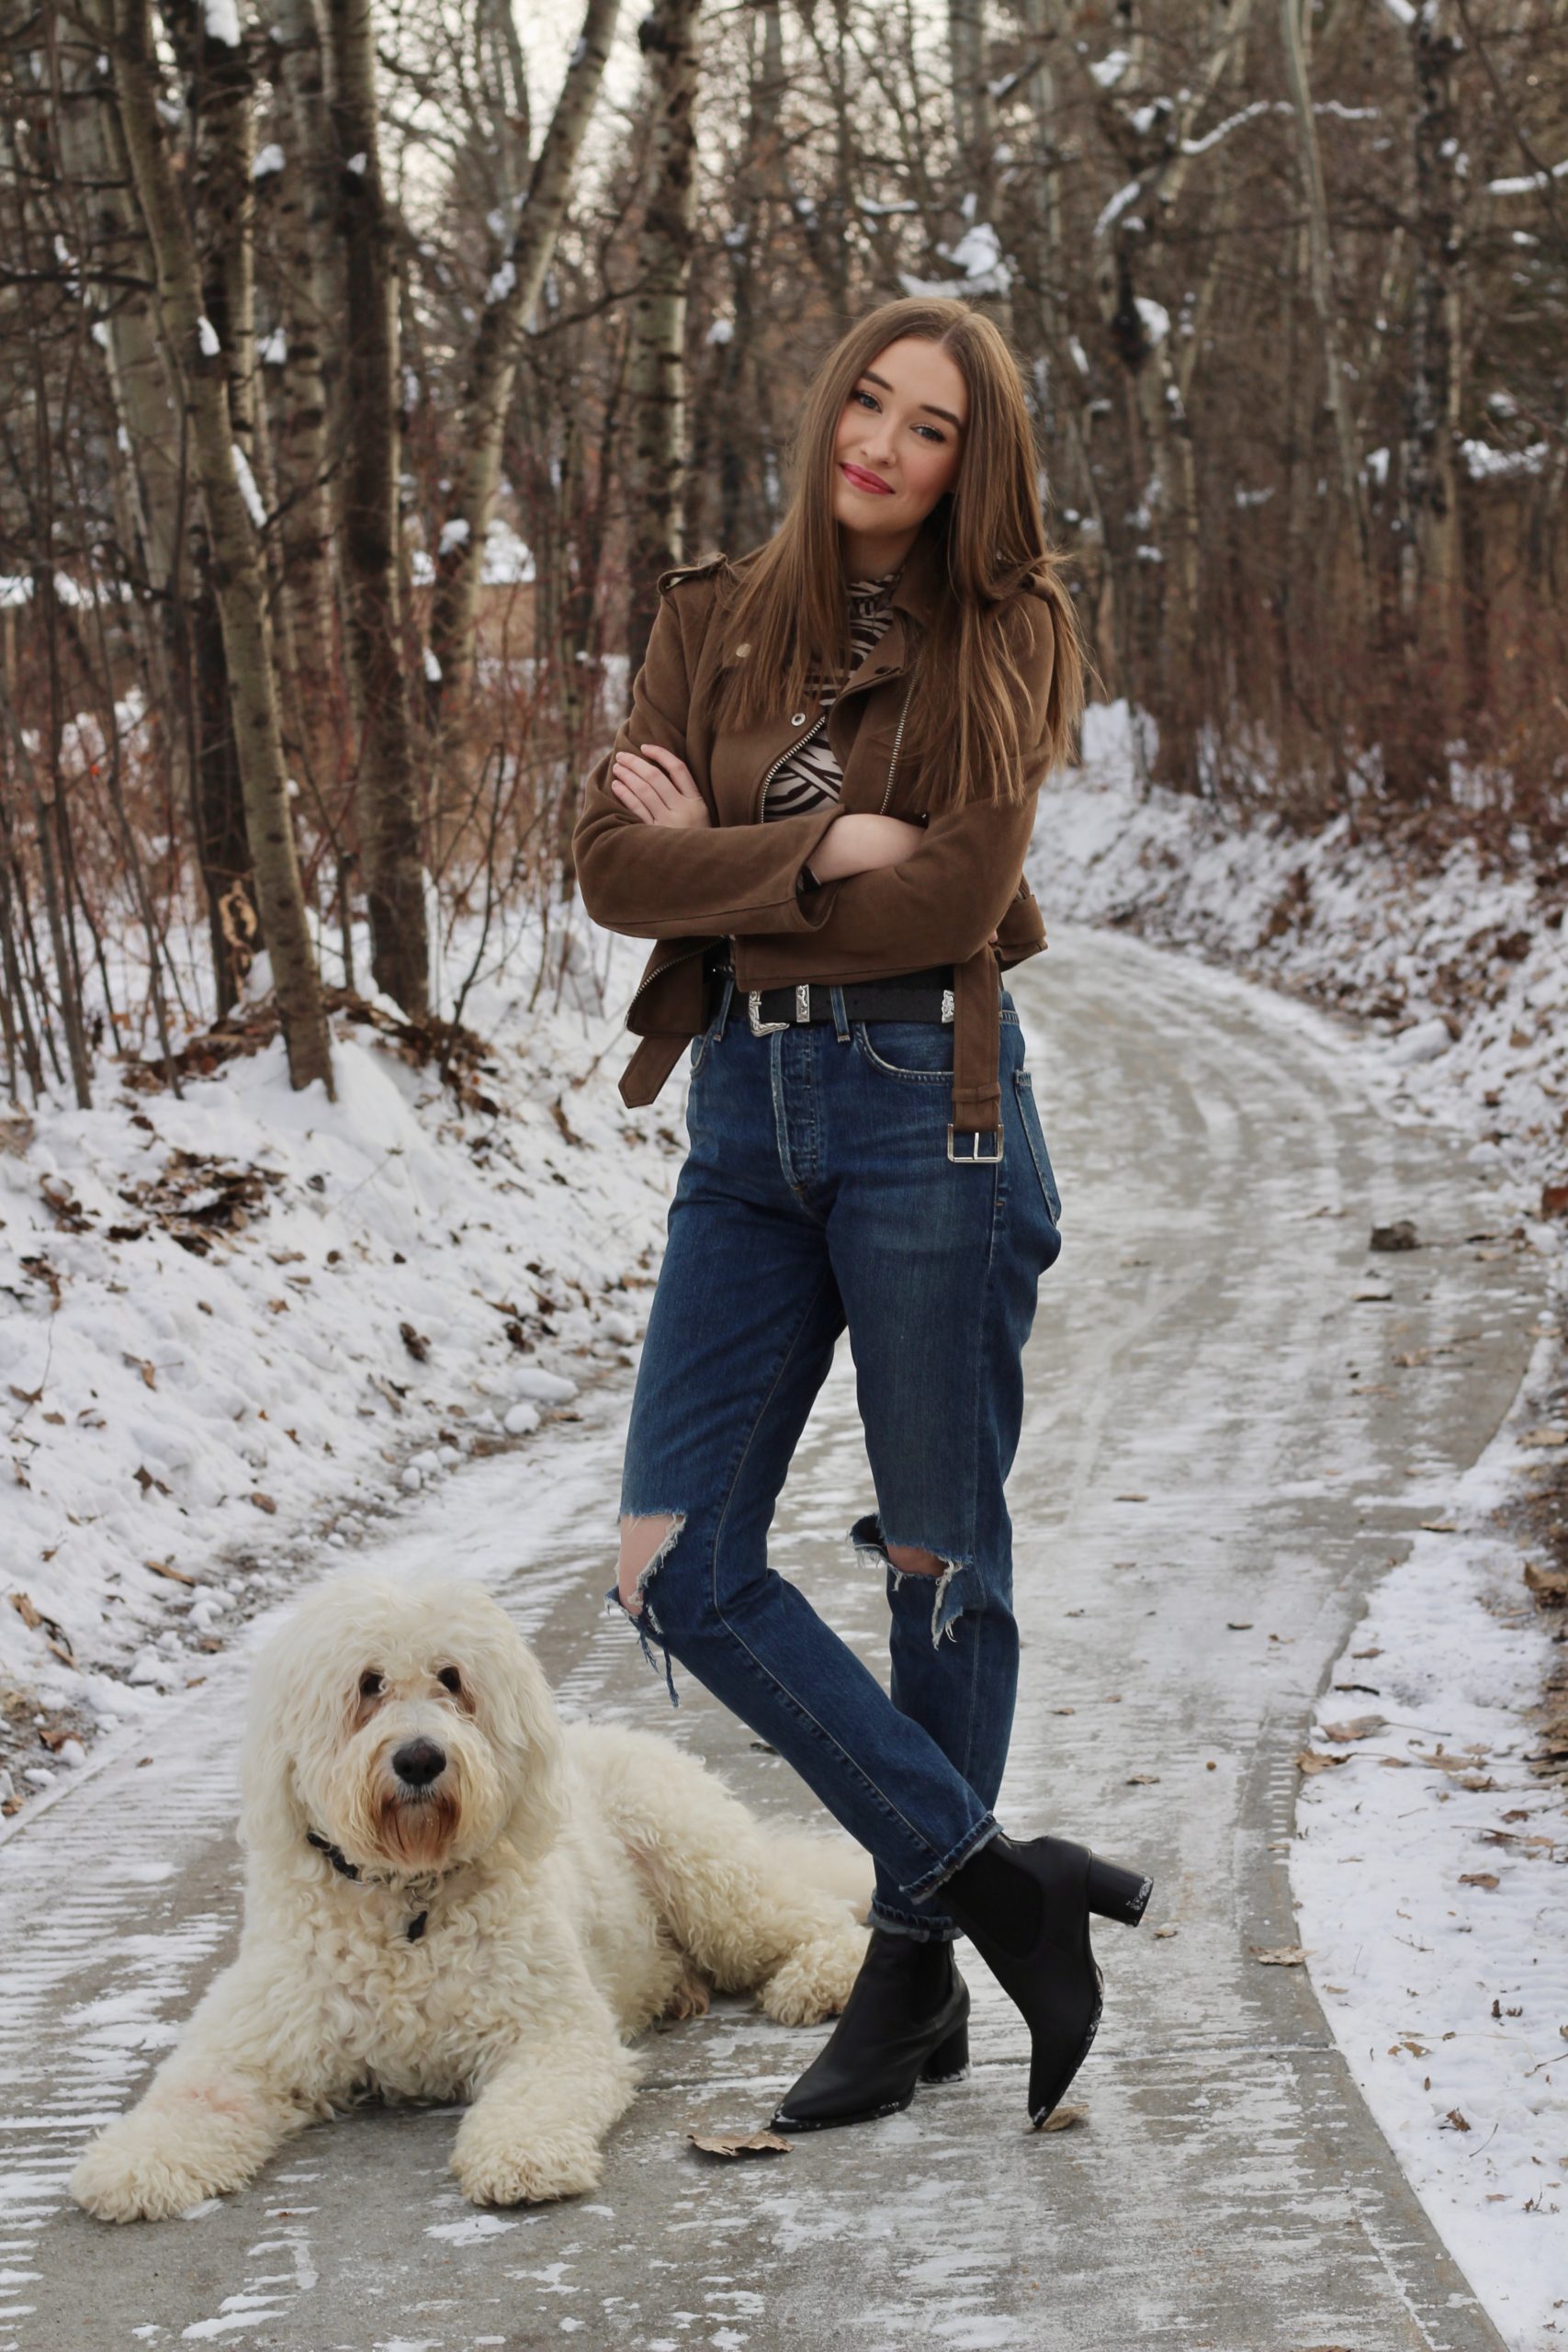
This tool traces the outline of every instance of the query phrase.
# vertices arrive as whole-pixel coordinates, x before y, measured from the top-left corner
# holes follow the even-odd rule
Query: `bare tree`
[[[216,335],[203,311],[198,259],[158,111],[162,87],[148,0],[116,0],[114,63],[125,145],[154,259],[166,359],[180,390],[217,571],[217,594],[248,833],[291,1077],[298,1088],[320,1080],[331,1086],[330,1041],[317,978],[289,811],[267,613],[266,586],[256,533],[241,485],[229,400],[228,374]]]

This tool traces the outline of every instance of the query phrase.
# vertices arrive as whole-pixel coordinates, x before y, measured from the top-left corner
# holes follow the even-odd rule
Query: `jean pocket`
[[[900,1080],[950,1085],[953,1068],[953,1026],[951,1023],[880,1021],[854,1023],[854,1035],[866,1059],[882,1073]]]
[[[713,1030],[710,1026],[694,1037],[690,1050],[688,1062],[690,1077],[694,1080],[704,1067],[708,1057],[713,1038]]]
[[[1021,1124],[1042,1187],[1047,1211],[1053,1225],[1058,1224],[1061,1213],[1061,1200],[1052,1167],[1033,1092],[1031,1073],[1025,1069],[1014,1072],[1013,1083]]]

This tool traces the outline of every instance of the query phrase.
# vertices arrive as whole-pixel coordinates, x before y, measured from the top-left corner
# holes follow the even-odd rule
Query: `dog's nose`
[[[447,1758],[442,1747],[428,1738],[421,1737],[405,1744],[396,1751],[391,1758],[394,1770],[404,1783],[420,1788],[427,1787],[436,1780],[446,1769]]]

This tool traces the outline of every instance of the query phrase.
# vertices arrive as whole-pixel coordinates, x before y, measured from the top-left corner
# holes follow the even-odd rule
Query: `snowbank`
[[[186,1082],[183,1101],[101,1064],[90,1113],[55,1100],[0,1136],[0,1277],[7,1453],[0,1594],[0,1799],[9,1812],[85,1758],[96,1730],[188,1686],[236,1623],[292,1580],[316,1545],[353,1546],[408,1493],[439,1481],[472,1453],[525,1440],[599,1366],[624,1360],[641,1331],[676,1163],[679,1088],[649,1114],[626,1114],[612,1084],[623,1057],[621,1019],[640,957],[635,943],[615,943],[605,1001],[529,1007],[533,971],[481,990],[466,1017],[495,1047],[457,1091],[400,1048],[395,1027],[339,1016],[334,1024],[335,1094],[291,1091],[277,1040]]]

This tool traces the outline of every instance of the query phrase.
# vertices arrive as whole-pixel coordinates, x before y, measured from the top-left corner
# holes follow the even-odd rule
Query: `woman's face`
[[[905,337],[884,347],[861,376],[847,401],[835,435],[833,509],[837,521],[850,532],[882,539],[912,533],[956,478],[968,412],[966,383],[957,365],[939,345],[922,338]]]

